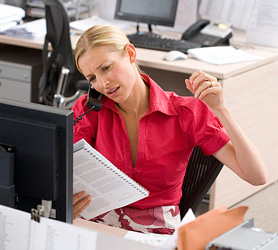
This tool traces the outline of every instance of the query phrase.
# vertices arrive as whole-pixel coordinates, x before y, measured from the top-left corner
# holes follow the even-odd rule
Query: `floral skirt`
[[[180,217],[179,208],[176,204],[176,206],[164,206],[147,209],[143,210],[135,208],[129,207],[125,207],[113,210],[99,216],[90,220],[91,221],[115,227],[122,228],[127,230],[145,233],[171,234],[173,234],[175,230],[180,224]]]

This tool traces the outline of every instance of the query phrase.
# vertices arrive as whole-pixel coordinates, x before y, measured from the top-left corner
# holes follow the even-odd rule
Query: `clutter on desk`
[[[158,247],[162,247],[166,250],[213,250],[217,249],[228,250],[248,250],[252,249],[263,250],[276,250],[278,245],[278,233],[273,233],[265,232],[261,229],[254,227],[254,219],[251,219],[244,221],[244,216],[249,207],[245,206],[241,206],[231,209],[227,209],[226,206],[220,206],[201,215],[196,218],[191,209],[189,209],[179,226],[173,235],[145,234],[130,231],[123,237],[127,239]]]
[[[25,12],[22,8],[9,5],[5,4],[0,4],[0,32],[4,32],[6,30],[16,26],[21,23],[22,23],[22,21],[25,16]]]
[[[4,246],[4,249],[22,249],[26,250],[47,249],[58,250],[62,249],[71,250],[101,250],[105,249],[122,250],[163,250],[163,248],[156,247],[125,239],[121,237],[103,232],[99,232],[92,229],[85,228],[41,216],[37,217],[31,216],[31,214],[20,210],[0,205],[1,242],[0,247]]]
[[[222,206],[203,214],[195,220],[182,226],[178,230],[178,250],[189,250],[193,249],[198,250],[205,249],[206,245],[212,240],[244,222],[244,216],[248,208],[249,207],[243,206],[237,207],[229,210],[224,206]]]
[[[15,27],[8,29],[1,33],[5,35],[10,36],[27,39],[35,39],[40,38],[45,36],[46,32],[46,22],[44,18],[42,19],[40,19],[29,22],[15,26]]]
[[[132,240],[146,244],[158,247],[161,247],[166,250],[175,250],[177,249],[178,237],[178,230],[174,230],[176,231],[171,235],[164,235],[151,233],[149,234],[144,234],[132,231],[128,231],[124,237],[126,239]],[[188,211],[182,219],[179,226],[180,227],[195,220],[196,220],[196,218],[191,208]]]
[[[243,222],[243,223],[224,234],[211,241],[206,247],[206,250],[222,249],[223,250],[248,250],[252,249],[261,250],[276,250],[278,247],[278,233],[273,233],[265,232],[262,230],[254,227],[254,218],[249,220]]]
[[[73,29],[78,30],[83,32],[84,31],[90,28],[95,25],[102,24],[106,24],[113,25],[117,27],[122,30],[123,30],[130,27],[130,25],[126,23],[114,21],[112,22],[101,18],[97,16],[90,16],[92,17],[82,19],[80,20],[70,22],[70,27]]]
[[[80,15],[88,14],[91,15],[93,10],[93,0],[77,0],[79,1],[71,0],[61,0],[65,7],[68,15],[70,19],[77,20],[80,18]],[[44,18],[45,16],[45,5],[43,1],[39,0],[27,0],[26,5],[26,14],[28,17],[37,18]]]
[[[207,47],[191,49],[188,50],[188,55],[192,56],[192,57],[204,62],[211,64],[218,65],[222,65],[227,64],[244,62],[260,60],[261,59],[260,57],[246,52],[240,49],[237,49],[231,46],[217,46],[213,47]]]

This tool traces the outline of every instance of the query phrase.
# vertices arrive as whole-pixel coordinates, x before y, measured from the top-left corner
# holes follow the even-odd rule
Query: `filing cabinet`
[[[27,102],[38,102],[38,86],[40,77],[42,73],[42,51],[40,50],[17,47],[15,46],[1,45],[0,48],[0,97]]]

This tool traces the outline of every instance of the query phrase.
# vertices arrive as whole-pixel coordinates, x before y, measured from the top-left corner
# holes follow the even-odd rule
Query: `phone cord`
[[[88,113],[96,107],[94,106],[91,107],[91,108],[84,113],[80,115],[75,119],[77,120],[73,120],[73,125],[75,126],[81,119],[82,121],[82,116],[86,115]]]

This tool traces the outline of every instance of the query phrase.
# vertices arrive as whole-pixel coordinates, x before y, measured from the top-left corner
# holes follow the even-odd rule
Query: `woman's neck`
[[[123,112],[131,116],[138,117],[142,117],[149,109],[149,91],[150,93],[149,87],[145,84],[140,75],[139,74],[134,85],[134,87],[130,96],[125,102],[120,104],[121,105],[117,105],[117,108],[119,112]]]

